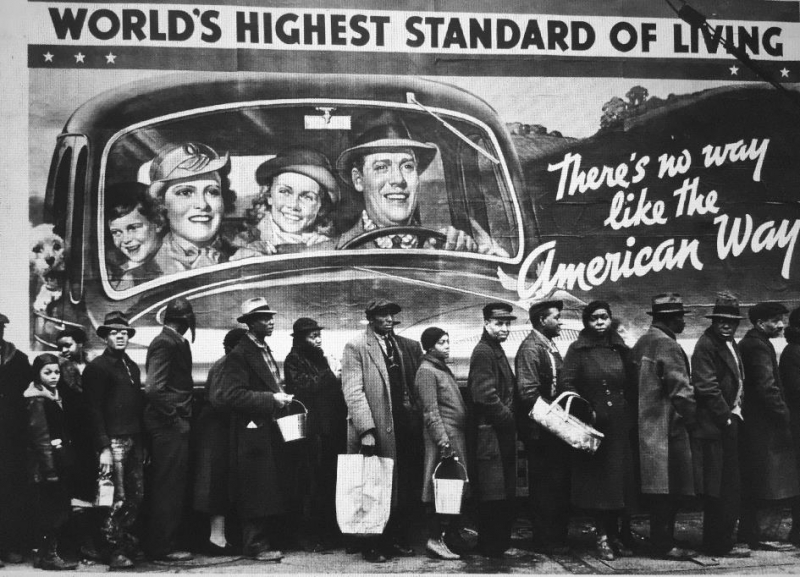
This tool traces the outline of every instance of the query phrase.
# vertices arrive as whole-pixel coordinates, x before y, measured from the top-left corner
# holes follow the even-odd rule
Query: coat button
[[[391,427],[387,427],[386,430],[387,433],[391,433],[392,432],[392,428]]]
[[[606,389],[606,394],[609,395],[611,394],[610,390]]]
[[[609,407],[613,406],[613,403],[610,401],[608,401],[607,404]]]

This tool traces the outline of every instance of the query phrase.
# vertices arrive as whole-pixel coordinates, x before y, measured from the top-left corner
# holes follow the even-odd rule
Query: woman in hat
[[[340,363],[335,359],[327,356],[322,349],[321,327],[314,319],[300,318],[293,325],[293,346],[284,364],[287,393],[294,395],[308,409],[308,427],[306,443],[306,450],[297,455],[297,474],[306,470],[305,494],[301,498],[309,497],[313,519],[309,519],[309,525],[317,534],[317,548],[324,550],[333,547],[340,538],[335,511],[335,494],[337,467],[337,455],[346,451],[346,424],[347,410],[342,392]]]
[[[300,245],[317,249],[332,248],[333,223],[332,214],[340,199],[340,193],[330,162],[323,154],[307,147],[292,147],[260,165],[256,172],[256,179],[261,188],[261,193],[253,202],[253,209],[258,219],[256,226],[260,233],[260,239],[267,244],[271,253],[276,252],[279,245]],[[331,243],[329,247],[322,246],[326,242]]]
[[[619,529],[620,518],[629,506],[633,491],[633,477],[632,458],[629,437],[629,417],[625,397],[626,390],[630,383],[628,373],[629,349],[617,332],[609,304],[603,301],[593,301],[584,308],[582,316],[584,327],[577,340],[571,344],[565,356],[560,389],[576,392],[588,402],[590,408],[587,415],[577,414],[580,418],[587,417],[605,436],[595,454],[573,451],[572,485],[571,496],[573,506],[590,511],[595,519],[597,539],[596,544],[598,558],[612,561],[616,555],[627,556],[633,554],[620,538]]]
[[[459,554],[465,552],[464,542],[459,533],[460,517],[436,514],[434,503],[434,491],[432,477],[438,463],[451,469],[459,466],[453,461],[459,461],[466,471],[466,432],[467,409],[454,375],[446,364],[450,349],[449,334],[439,327],[429,327],[421,334],[421,342],[424,353],[416,374],[415,385],[416,394],[420,401],[423,414],[425,451],[422,500],[425,504],[428,518],[428,539],[426,547],[430,554],[443,559],[453,560],[461,558]]]
[[[168,230],[155,257],[155,262],[164,274],[171,274],[218,264],[262,255],[257,244],[238,244],[220,234],[223,217],[235,209],[236,194],[230,187],[229,172],[230,162],[227,154],[222,157],[211,147],[201,143],[187,142],[162,148],[152,162],[150,169],[150,181],[149,194],[159,205],[166,218]]]

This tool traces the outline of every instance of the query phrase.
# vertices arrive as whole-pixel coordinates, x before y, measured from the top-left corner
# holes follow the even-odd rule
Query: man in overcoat
[[[27,544],[25,537],[30,525],[27,521],[30,502],[25,497],[28,492],[26,475],[27,411],[23,394],[32,379],[31,367],[27,356],[16,348],[14,344],[4,339],[5,327],[10,321],[6,315],[0,313],[0,567],[5,562],[22,563],[22,554]]]
[[[739,514],[740,496],[740,474],[738,454],[738,433],[742,417],[743,381],[743,364],[734,337],[741,319],[738,300],[731,295],[721,294],[717,299],[712,312],[705,317],[711,319],[711,325],[698,340],[692,356],[692,378],[697,406],[697,426],[692,432],[692,450],[695,469],[696,491],[703,496],[703,547],[708,554],[716,556],[728,555],[748,556],[750,552],[744,550],[732,552],[735,542],[734,533]]]
[[[511,321],[518,318],[512,314],[513,308],[508,303],[494,302],[483,307],[484,328],[482,336],[471,355],[468,383],[475,415],[472,424],[475,429],[471,432],[475,443],[474,463],[477,474],[476,487],[478,502],[478,552],[487,557],[501,557],[510,546],[511,532],[514,520],[514,502],[516,494],[516,424],[514,409],[515,377],[501,344],[509,337]]]
[[[284,392],[280,370],[265,339],[274,331],[274,316],[277,311],[271,309],[264,297],[256,297],[243,302],[237,321],[248,325],[248,332],[225,358],[219,377],[210,383],[209,393],[213,407],[230,413],[230,482],[231,500],[241,521],[243,549],[245,555],[258,561],[279,561],[283,556],[282,552],[270,548],[270,540],[276,541],[286,524],[282,516],[286,513],[288,496],[285,478],[281,475],[286,469],[286,457],[282,436],[275,421],[283,407],[292,401],[292,396]]]
[[[195,327],[195,316],[190,302],[184,298],[176,298],[168,303],[164,315],[164,327],[149,345],[146,358],[147,381],[145,387],[146,406],[144,412],[144,423],[151,440],[151,477],[148,500],[149,506],[145,550],[150,558],[163,561],[185,561],[193,559],[190,552],[175,550],[175,539],[183,514],[188,485],[190,424],[192,408],[193,381],[192,374],[192,355],[189,342],[184,336],[190,329],[194,341]]]
[[[649,499],[651,507],[650,536],[657,555],[669,559],[688,559],[692,554],[674,543],[674,525],[681,498],[695,495],[689,432],[696,424],[696,404],[689,372],[689,360],[675,337],[685,329],[685,310],[681,296],[676,293],[665,293],[653,297],[651,315],[653,320],[648,332],[639,339],[633,349],[631,357],[638,380],[638,419],[641,491]]]
[[[522,342],[516,354],[516,412],[518,433],[526,448],[528,467],[529,506],[534,543],[544,552],[564,552],[567,548],[567,536],[570,500],[570,453],[565,443],[533,421],[528,415],[539,397],[550,403],[556,398],[557,382],[563,366],[563,359],[553,340],[562,332],[560,316],[564,303],[558,299],[533,304],[528,311],[532,329],[530,333]]]
[[[799,494],[797,469],[790,425],[790,416],[781,379],[775,350],[770,340],[781,335],[784,327],[783,319],[788,310],[780,303],[767,302],[757,304],[749,309],[748,316],[753,326],[739,342],[744,371],[743,421],[740,432],[740,464],[742,475],[742,507],[738,539],[749,544],[752,549],[771,549],[781,545],[763,541],[760,529],[761,521],[768,515],[776,514],[781,501],[795,497]]]
[[[364,559],[373,562],[385,562],[388,557],[414,555],[409,545],[409,509],[421,502],[422,424],[413,392],[413,384],[422,354],[420,343],[394,334],[395,316],[403,309],[397,304],[385,299],[370,301],[365,311],[368,322],[368,327],[345,346],[342,362],[342,387],[348,411],[348,454],[361,452],[394,459],[392,511],[382,538],[364,540],[362,552]]]

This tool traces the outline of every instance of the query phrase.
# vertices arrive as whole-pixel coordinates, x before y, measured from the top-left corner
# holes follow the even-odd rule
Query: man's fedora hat
[[[237,318],[237,322],[246,323],[249,318],[260,315],[276,315],[278,311],[272,310],[264,297],[254,297],[242,303],[241,308],[241,315]]]
[[[647,315],[662,314],[685,314],[686,312],[681,295],[677,293],[663,293],[652,297],[652,311],[646,311]]]
[[[0,325],[3,325],[11,323],[10,322],[9,318],[4,314],[0,313]]]
[[[518,318],[512,314],[513,310],[512,306],[510,304],[499,302],[493,302],[484,306],[482,310],[484,319],[487,320],[495,319],[500,320],[506,320],[510,321]]]
[[[105,315],[103,324],[96,328],[96,333],[100,338],[104,338],[107,333],[113,330],[127,330],[129,338],[135,335],[135,329],[131,328],[127,317],[122,311],[112,311]]]
[[[711,313],[705,316],[708,318],[713,319],[715,318],[737,320],[743,320],[745,317],[741,315],[738,299],[732,295],[728,294],[721,294],[717,296],[715,304]]]
[[[301,317],[294,322],[292,336],[300,337],[308,334],[314,331],[323,330],[325,327],[319,325],[316,320],[305,317]]]
[[[365,309],[365,313],[367,317],[379,314],[386,314],[386,313],[394,315],[399,313],[402,309],[398,304],[390,300],[381,298],[370,301]],[[396,321],[395,324],[399,324]]]
[[[419,172],[424,171],[434,158],[438,150],[435,144],[422,142],[412,138],[407,128],[400,124],[386,124],[371,128],[358,137],[353,146],[343,151],[337,159],[336,168],[345,182],[351,182],[351,171],[355,158],[378,152],[393,151],[400,149],[412,149],[415,153]]]
[[[229,165],[229,157],[227,153],[222,157],[211,147],[202,143],[190,142],[171,144],[161,148],[151,163],[149,174],[151,184],[177,180],[189,177],[193,177],[217,171]]]
[[[298,173],[312,179],[326,189],[332,202],[336,204],[340,199],[340,191],[329,160],[324,154],[310,148],[297,146],[282,151],[276,156],[258,166],[256,173],[256,180],[260,186],[266,185],[276,176],[283,173]]]

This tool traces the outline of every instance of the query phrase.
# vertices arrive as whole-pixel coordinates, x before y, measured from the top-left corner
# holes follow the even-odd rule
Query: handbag
[[[336,494],[336,511],[337,521],[343,534],[377,535],[382,533],[388,521],[391,509],[392,495],[392,484],[394,461],[390,458],[358,454],[338,455]]]
[[[567,391],[555,398],[552,403],[548,403],[540,396],[536,401],[528,417],[574,448],[593,454],[597,451],[604,436],[603,434],[569,413],[574,398],[587,402],[575,392]],[[559,404],[563,399],[567,399],[564,408]]]

